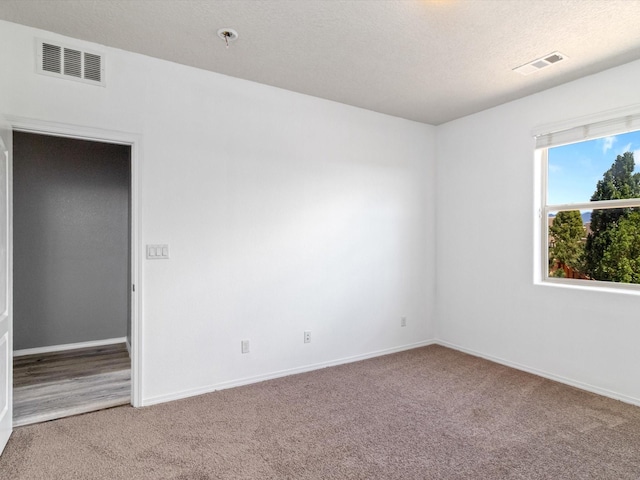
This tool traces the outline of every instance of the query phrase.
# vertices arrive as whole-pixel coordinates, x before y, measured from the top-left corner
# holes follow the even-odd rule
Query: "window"
[[[640,115],[632,115],[617,119],[536,136],[536,143],[541,163],[541,201],[540,216],[542,280],[551,283],[609,286],[640,290]]]

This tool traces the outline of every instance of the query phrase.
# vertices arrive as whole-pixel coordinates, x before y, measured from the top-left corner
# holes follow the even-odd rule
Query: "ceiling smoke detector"
[[[224,40],[227,48],[228,48],[230,43],[238,39],[238,34],[234,29],[228,28],[222,28],[217,31],[217,35],[222,39]]]
[[[556,51],[538,59],[532,61],[520,66],[513,69],[512,70],[523,75],[528,75],[535,72],[554,64],[559,62],[569,57],[561,53]]]

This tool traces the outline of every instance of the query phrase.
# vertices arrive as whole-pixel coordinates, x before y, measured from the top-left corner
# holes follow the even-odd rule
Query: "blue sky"
[[[636,164],[635,172],[640,172],[640,131],[627,133],[553,148],[548,151],[548,204],[560,204],[582,202],[588,202],[595,191],[597,183],[611,166],[615,160],[616,156],[628,151],[633,151]]]

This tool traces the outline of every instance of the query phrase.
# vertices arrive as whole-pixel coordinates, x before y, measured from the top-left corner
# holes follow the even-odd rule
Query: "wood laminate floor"
[[[19,426],[31,424],[130,403],[131,378],[130,371],[130,360],[125,343],[121,344],[36,355],[14,357],[13,424]]]

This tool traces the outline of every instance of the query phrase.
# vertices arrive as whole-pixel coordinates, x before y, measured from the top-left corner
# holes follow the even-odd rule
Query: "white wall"
[[[34,74],[34,36],[92,48],[99,47],[10,23],[0,22],[0,113],[36,119],[141,134],[143,151],[140,172],[142,243],[170,243],[170,261],[143,261],[143,399],[150,403],[289,370],[429,341],[434,335],[435,275],[435,128],[433,127],[117,50],[101,48],[107,55],[107,88]],[[240,355],[240,339],[251,339],[251,354]],[[303,330],[312,330],[312,344],[302,344]],[[400,316],[408,317],[408,327],[400,328]]]
[[[633,402],[640,403],[640,296],[537,286],[533,285],[534,217],[534,170],[532,130],[546,124],[560,122],[640,103],[640,62],[636,62],[592,76],[440,126],[437,131],[437,300],[438,338],[458,347]]]

